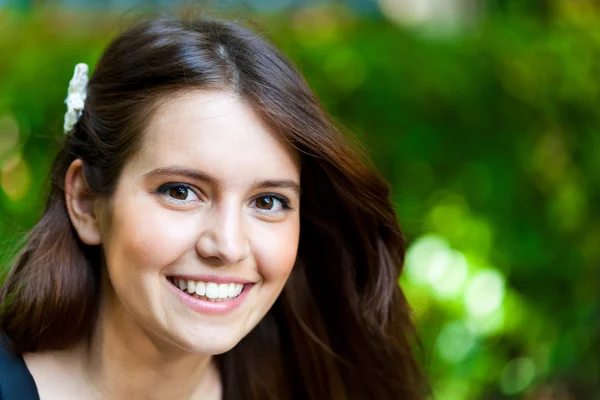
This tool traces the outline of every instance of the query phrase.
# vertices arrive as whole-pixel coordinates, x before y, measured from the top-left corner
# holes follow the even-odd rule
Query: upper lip
[[[168,275],[168,276],[176,279],[207,282],[222,283],[226,283],[247,284],[254,283],[254,281],[243,278],[232,276],[208,275],[200,275],[178,274]]]

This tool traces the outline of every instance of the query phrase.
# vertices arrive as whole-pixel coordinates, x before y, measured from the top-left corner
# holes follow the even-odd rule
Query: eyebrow
[[[199,171],[175,166],[170,167],[163,167],[154,169],[142,175],[145,177],[160,175],[177,175],[184,176],[216,186],[221,186],[220,182],[215,178],[209,175]],[[277,188],[284,188],[291,189],[299,195],[301,194],[301,190],[300,186],[296,181],[287,179],[279,180],[268,179],[266,180],[255,181],[252,186],[252,189]]]

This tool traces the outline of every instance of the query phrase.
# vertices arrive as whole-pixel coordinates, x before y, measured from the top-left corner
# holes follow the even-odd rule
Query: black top
[[[8,352],[4,347],[5,343],[0,334],[0,400],[40,400],[35,382],[24,361],[20,355],[15,355]]]

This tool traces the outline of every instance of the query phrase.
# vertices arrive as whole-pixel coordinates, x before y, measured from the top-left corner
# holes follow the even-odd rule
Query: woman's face
[[[259,323],[278,297],[294,265],[299,239],[300,169],[298,156],[291,147],[270,133],[247,104],[229,92],[199,91],[181,95],[161,106],[150,122],[140,149],[124,167],[105,219],[100,228],[108,275],[111,285],[109,304],[124,312],[150,334],[188,351],[209,354],[220,354],[232,348]]]

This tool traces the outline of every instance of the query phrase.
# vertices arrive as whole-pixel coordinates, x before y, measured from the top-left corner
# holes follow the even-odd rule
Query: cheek
[[[107,260],[111,269],[125,263],[128,270],[155,270],[165,267],[174,262],[193,244],[189,243],[191,238],[195,237],[194,224],[190,223],[190,218],[176,218],[166,210],[158,209],[147,201],[132,202],[114,208],[112,218],[112,227],[106,235],[106,244]]]
[[[299,220],[294,220],[290,224],[282,224],[274,229],[273,227],[268,228],[261,232],[253,238],[253,245],[255,254],[259,268],[259,272],[265,281],[276,281],[280,284],[283,285],[291,272],[295,262],[297,254],[299,237]]]

